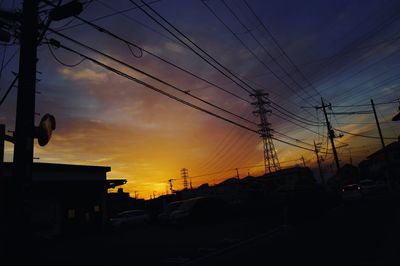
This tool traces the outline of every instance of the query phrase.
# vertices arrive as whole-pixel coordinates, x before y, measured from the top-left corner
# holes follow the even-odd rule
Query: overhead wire
[[[239,38],[229,26],[218,16],[214,10],[210,8],[206,2],[207,1],[201,1],[208,11],[213,14],[216,19],[229,31],[252,56],[278,80],[283,84],[290,90],[299,97],[302,98],[302,96],[295,90],[284,80],[269,66],[262,60],[261,59],[243,40]],[[251,35],[256,42],[257,42],[260,47],[264,48],[264,50],[274,62],[280,66],[287,76],[290,76],[288,72],[283,68],[269,52],[269,51],[265,49],[262,45],[254,36],[255,35]],[[230,12],[238,21],[245,29],[248,33],[252,34],[249,30],[236,15],[224,1],[223,2],[227,8]],[[306,101],[305,98],[302,100]]]
[[[260,18],[254,10],[249,4],[246,0],[242,0],[245,4],[252,14],[260,24],[261,26],[270,37],[273,42],[279,50],[288,61],[295,69],[307,83],[318,95],[322,97],[320,93],[316,88],[312,82],[311,82],[294,62],[293,60],[283,48],[277,40],[277,39],[268,28],[266,25]]]
[[[107,34],[127,44],[127,45],[131,45],[138,49],[145,52],[162,61],[174,67],[207,83],[213,86],[218,89],[223,91],[249,103],[250,103],[250,101],[221,87],[216,84],[209,81],[197,75],[192,72],[177,65],[145,49],[119,36],[100,26],[93,23],[92,22],[76,16],[76,18],[89,25],[93,27],[99,31]],[[279,108],[301,119],[306,120],[308,119],[306,119],[293,113],[277,104],[273,103],[274,104]],[[284,114],[288,117],[290,115]]]
[[[184,94],[195,99],[213,107],[219,110],[229,114],[246,122],[252,124],[257,125],[256,123],[232,112],[218,106],[210,102],[192,94],[186,90],[180,88],[153,75],[146,72],[135,67],[98,50],[83,43],[69,37],[52,29],[48,30],[66,39],[87,49],[97,53],[105,57],[133,70],[137,72],[153,79]]]
[[[162,27],[172,35],[183,44],[204,60],[214,68],[231,80],[237,85],[243,89],[247,92],[250,93],[249,89],[245,88],[235,80],[222,71],[213,64],[208,60],[201,55],[195,50],[164,25],[160,22],[153,16],[146,11],[133,1],[129,0],[133,4],[138,7],[148,16],[155,22]],[[188,37],[168,21],[156,11],[152,7],[145,5],[149,9],[159,17],[177,32],[198,49],[206,55],[219,66],[221,67],[231,75],[251,89],[252,91],[256,91],[255,89],[238,77],[214,58],[195,43]],[[142,1],[143,5],[146,2]]]
[[[247,130],[258,134],[260,133],[258,131],[215,113],[211,111],[207,110],[192,103],[186,101],[180,98],[162,90],[148,83],[138,79],[126,73],[108,65],[97,60],[73,49],[62,45],[58,40],[51,39],[50,43],[56,47],[61,48],[65,50],[78,55],[85,58],[95,64],[120,76],[135,82],[149,89],[154,91],[194,109],[202,112],[219,119],[231,124]],[[313,151],[313,150],[308,148],[273,137],[273,139],[277,141],[288,145],[306,150]]]
[[[258,55],[256,55],[254,51],[250,49],[250,48],[243,40],[239,38],[227,24],[216,14],[214,10],[213,10],[207,5],[206,1],[202,1],[203,5],[206,7],[209,12],[213,14],[216,19],[231,33],[234,37],[251,55],[263,66],[271,73],[272,73],[274,77],[287,87],[290,90],[300,98],[304,101],[308,101],[303,97],[295,90],[284,81],[276,72],[272,70],[272,68],[267,65],[264,61],[260,59]],[[269,57],[273,58],[271,54],[266,50],[266,52],[271,56]],[[246,28],[247,32],[248,30],[244,24],[241,25]],[[258,39],[257,41],[260,46],[262,46],[262,44],[258,42]],[[252,35],[255,40],[255,36]]]
[[[228,4],[227,4],[225,0],[222,0],[223,5],[224,5],[240,24],[256,42],[261,48],[269,57],[285,74],[290,80],[300,88],[303,92],[311,97],[308,91],[287,71],[268,50],[248,28],[244,23]],[[278,79],[283,83],[283,79]],[[272,69],[268,67],[269,70],[272,71]],[[286,86],[287,82],[284,82],[285,86]],[[304,100],[303,97],[299,97]],[[203,3],[205,3],[204,0]]]
[[[371,136],[362,134],[354,133],[342,130],[335,128],[334,129],[334,130],[347,134],[354,136],[362,137],[366,138],[379,139],[381,138],[377,136]],[[397,140],[397,138],[385,137],[383,137],[383,139],[392,140]]]
[[[77,19],[101,32],[106,34],[128,45],[128,47],[132,46],[138,49],[167,64],[196,78],[218,89],[239,99],[248,103],[250,103],[250,101],[226,89],[225,89],[218,85],[206,79],[201,77],[193,72],[186,69],[150,51],[134,43],[129,41],[110,31],[92,22],[82,18],[78,16],[75,16]]]

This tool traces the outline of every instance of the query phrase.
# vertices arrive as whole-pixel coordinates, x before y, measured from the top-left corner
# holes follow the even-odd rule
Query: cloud
[[[176,53],[183,54],[186,52],[184,48],[180,45],[176,43],[172,42],[169,41],[164,44],[164,46],[167,50],[172,51]]]
[[[86,80],[97,83],[107,81],[109,76],[105,73],[101,72],[97,72],[91,69],[87,68],[80,70],[76,71],[69,68],[62,68],[58,71],[66,77],[69,78],[73,80]]]
[[[395,88],[398,86],[396,85],[392,85],[394,86],[384,87],[381,89],[383,95],[389,95],[394,94],[395,90]]]

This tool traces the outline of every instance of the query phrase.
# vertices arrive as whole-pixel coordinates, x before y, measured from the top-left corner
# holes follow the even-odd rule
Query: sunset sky
[[[147,0],[151,7],[229,70],[239,75],[255,89],[264,89],[275,104],[287,111],[279,112],[274,109],[269,117],[273,130],[285,134],[274,133],[277,139],[312,149],[313,142],[322,143],[323,170],[330,171],[333,165],[333,157],[325,152],[327,145],[326,129],[322,112],[313,108],[321,103],[321,96],[334,107],[328,113],[371,111],[371,106],[340,107],[352,105],[368,105],[371,99],[380,104],[376,106],[386,144],[393,142],[400,133],[400,124],[389,120],[398,112],[400,74],[400,2],[393,0],[339,0],[335,1],[245,0],[263,23],[259,22],[243,0],[167,0],[153,1]],[[180,168],[188,168],[194,187],[208,182],[212,184],[236,175],[234,168],[239,168],[240,176],[262,174],[263,154],[262,143],[258,135],[179,103],[85,60],[75,67],[65,66],[80,62],[82,57],[59,48],[51,48],[54,54],[64,65],[55,60],[46,43],[38,47],[38,75],[36,109],[39,114],[52,113],[57,119],[57,128],[49,144],[44,147],[35,146],[35,161],[42,162],[112,166],[107,178],[124,178],[129,181],[123,188],[132,193],[136,190],[140,197],[148,198],[153,191],[159,195],[166,192],[169,178],[176,178],[174,188],[181,189]],[[88,0],[80,16],[141,47],[251,102],[255,99],[213,68],[182,44],[128,0]],[[126,43],[98,31],[74,18],[51,23],[50,28],[134,66],[214,104],[257,123],[259,119],[252,114],[254,106],[183,72]],[[251,128],[255,126],[191,98],[143,75],[49,32],[46,37],[56,39],[64,45],[120,70],[194,104]],[[351,156],[355,164],[381,147],[379,139],[359,137],[343,133],[343,137],[336,139],[341,164],[349,163]],[[378,136],[372,113],[349,115],[329,115],[334,128],[355,134]],[[0,92],[1,98],[18,70],[18,43],[1,47],[2,66]],[[304,155],[307,166],[316,167],[315,153],[275,141],[277,153],[283,168],[302,163],[300,159]],[[13,130],[15,122],[16,88],[0,107],[0,123],[6,124],[6,130]],[[1,1],[1,8],[10,10],[21,9],[20,1]],[[264,25],[298,68],[293,66],[277,47],[262,25]],[[12,161],[13,145],[6,144],[6,161]],[[212,10],[231,32],[208,9]]]

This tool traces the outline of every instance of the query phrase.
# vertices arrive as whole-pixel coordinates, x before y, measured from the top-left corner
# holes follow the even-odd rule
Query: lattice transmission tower
[[[256,101],[251,104],[257,108],[253,113],[260,118],[259,130],[260,136],[262,139],[263,143],[264,157],[265,173],[270,173],[274,171],[280,170],[280,165],[279,161],[274,145],[272,137],[273,137],[272,132],[273,131],[270,127],[271,124],[268,122],[267,115],[269,113],[272,111],[266,107],[271,103],[268,100],[268,93],[266,93],[261,90],[257,90],[255,93],[250,95],[256,98]]]
[[[188,169],[184,168],[182,168],[181,171],[181,176],[183,180],[183,183],[184,189],[188,189]]]

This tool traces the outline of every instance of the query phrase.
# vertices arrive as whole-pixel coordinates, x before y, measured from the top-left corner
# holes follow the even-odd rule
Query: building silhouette
[[[57,235],[101,230],[105,227],[108,219],[108,215],[106,202],[108,189],[125,184],[126,180],[122,179],[112,180],[107,180],[106,175],[112,169],[109,167],[76,165],[41,163],[34,163],[33,167],[32,186],[31,184],[32,192],[28,203],[31,216],[31,222],[33,230],[42,234]],[[5,190],[6,179],[12,177],[13,163],[4,163],[3,168],[2,185]]]

